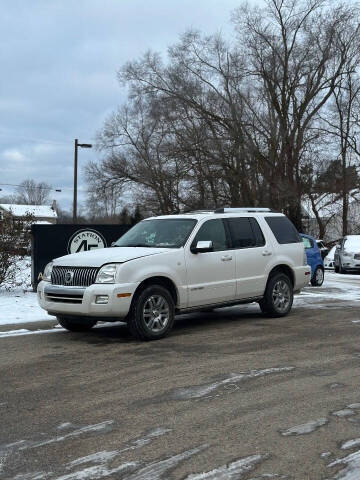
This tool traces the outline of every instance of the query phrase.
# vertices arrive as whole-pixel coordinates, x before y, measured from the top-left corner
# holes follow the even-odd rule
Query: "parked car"
[[[324,241],[320,239],[318,239],[317,238],[316,243],[319,249],[323,260],[329,252],[329,248],[325,245]]]
[[[334,268],[336,273],[346,273],[349,271],[360,271],[360,235],[346,235],[336,247],[334,257]]]
[[[329,269],[330,270],[334,270],[334,256],[336,248],[336,246],[333,246],[327,255],[324,259],[324,266],[325,270]]]
[[[321,254],[319,249],[317,243],[316,239],[308,235],[304,234],[300,234],[305,248],[307,258],[307,262],[311,269],[311,285],[316,286],[322,286],[324,279],[324,266]]]
[[[94,326],[99,319],[111,321],[125,320],[134,337],[141,339],[158,339],[168,334],[174,324],[174,314],[257,301],[263,313],[272,316],[281,317],[287,315],[292,308],[293,294],[300,291],[309,281],[311,271],[307,263],[304,246],[296,229],[286,216],[272,212],[268,209],[246,209],[238,208],[149,218],[137,224],[120,238],[112,248],[100,249],[68,255],[54,260],[45,267],[42,280],[38,286],[38,297],[41,307],[58,318],[59,323],[66,329],[74,331],[88,330]]]

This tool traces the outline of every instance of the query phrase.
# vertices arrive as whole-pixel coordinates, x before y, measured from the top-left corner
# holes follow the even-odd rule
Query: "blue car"
[[[307,257],[307,263],[311,268],[312,274],[311,281],[311,285],[316,286],[322,286],[324,279],[324,266],[322,256],[317,244],[316,239],[308,235],[300,234],[302,238],[304,245]]]

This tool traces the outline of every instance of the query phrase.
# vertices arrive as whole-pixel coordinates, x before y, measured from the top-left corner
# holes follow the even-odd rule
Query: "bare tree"
[[[324,125],[323,130],[334,138],[334,148],[337,153],[337,159],[334,170],[334,179],[336,179],[336,188],[342,200],[342,235],[347,235],[349,232],[348,217],[349,211],[349,200],[350,192],[359,188],[359,178],[357,172],[359,165],[359,157],[360,153],[358,144],[359,124],[358,110],[360,99],[360,80],[355,71],[350,69],[340,80],[336,86],[333,95],[333,102],[323,118]]]
[[[233,15],[238,40],[229,46],[220,35],[203,36],[198,32],[190,31],[183,35],[177,44],[169,48],[166,62],[157,54],[148,52],[138,60],[127,63],[119,70],[118,79],[129,88],[127,103],[108,118],[98,140],[98,147],[105,154],[101,163],[88,166],[89,180],[97,182],[106,191],[112,184],[129,191],[152,213],[168,213],[184,209],[226,205],[234,206],[266,204],[287,213],[298,228],[303,228],[301,202],[304,195],[311,195],[316,212],[321,192],[314,189],[322,167],[316,167],[311,153],[319,142],[328,142],[321,126],[321,117],[342,80],[359,62],[359,31],[357,6],[344,6],[334,1],[330,8],[324,0],[267,0],[264,9],[240,8]]]
[[[314,141],[314,133],[311,129],[318,115],[334,93],[337,85],[343,76],[359,62],[359,29],[357,8],[338,4],[330,8],[326,7],[326,0],[267,0],[265,9],[258,10],[247,7],[239,9],[234,16],[234,20],[240,41],[246,45],[251,63],[250,73],[257,82],[267,102],[248,104],[265,135],[263,141],[268,147],[268,152],[258,152],[266,169],[273,173],[275,167],[281,188],[281,203],[298,228],[302,229],[301,214],[301,199],[303,192],[301,173],[306,148],[309,143]]]
[[[23,181],[17,189],[16,203],[20,204],[31,205],[43,205],[49,203],[49,195],[52,188],[48,183],[42,182],[37,183],[32,178],[27,180]]]

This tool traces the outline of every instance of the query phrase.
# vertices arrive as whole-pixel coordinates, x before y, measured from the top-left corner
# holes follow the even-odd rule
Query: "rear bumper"
[[[40,306],[50,314],[58,316],[65,315],[84,316],[119,319],[126,317],[129,311],[132,299],[138,283],[118,284],[94,284],[86,288],[59,286],[42,281],[38,286],[37,293]],[[100,304],[96,302],[98,296],[103,296],[107,297],[107,304]],[[123,295],[128,294],[128,296]]]
[[[295,267],[294,270],[294,281],[295,279],[294,291],[297,292],[301,290],[303,288],[308,285],[311,279],[311,275],[312,275],[310,266],[304,266],[300,267]]]

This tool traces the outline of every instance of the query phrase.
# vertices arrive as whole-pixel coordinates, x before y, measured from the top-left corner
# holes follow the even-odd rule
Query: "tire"
[[[312,286],[316,286],[318,287],[322,285],[324,281],[324,271],[321,267],[317,267],[311,280],[311,284]]]
[[[291,311],[293,300],[293,287],[291,281],[287,275],[282,273],[277,273],[269,278],[263,299],[259,303],[262,312],[267,315],[273,317],[282,317],[287,315]]]
[[[83,317],[57,317],[59,324],[64,328],[70,331],[75,332],[84,332],[89,330],[96,325],[97,321],[89,318]]]
[[[164,286],[154,284],[147,287],[136,295],[133,300],[130,313],[127,322],[128,327],[132,335],[139,340],[156,340],[165,337],[173,327],[175,315],[175,306],[173,298],[169,291]]]
[[[339,263],[339,273],[342,274],[346,274],[346,271],[342,266],[341,260]]]

